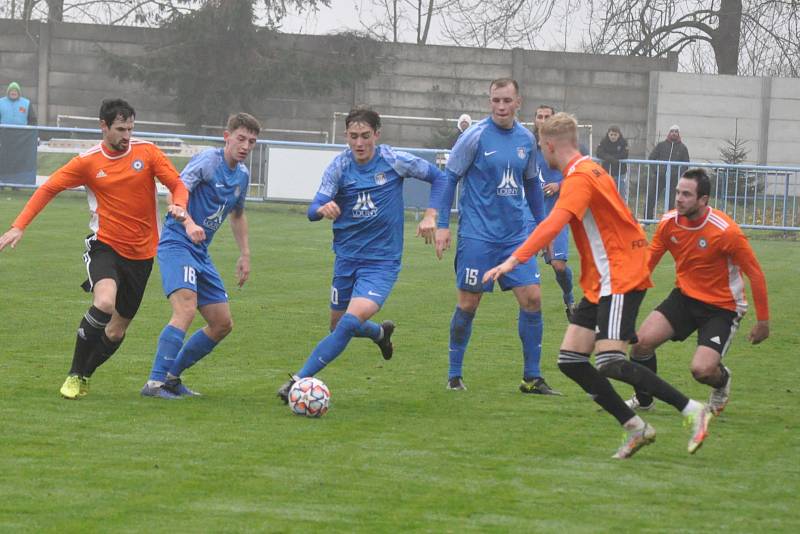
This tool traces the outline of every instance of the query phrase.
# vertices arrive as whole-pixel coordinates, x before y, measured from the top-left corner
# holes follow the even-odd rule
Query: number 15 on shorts
[[[465,283],[470,286],[478,286],[478,278],[479,270],[471,268],[465,268]]]

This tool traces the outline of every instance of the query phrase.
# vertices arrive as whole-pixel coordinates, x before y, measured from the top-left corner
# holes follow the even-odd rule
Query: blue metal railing
[[[676,162],[629,159],[620,161],[608,170],[615,177],[619,189],[635,217],[642,223],[649,224],[657,223],[663,213],[672,209],[677,178],[689,167],[707,168],[712,179],[711,204],[727,213],[744,228],[792,231],[800,230],[800,167],[741,165],[707,162]],[[273,200],[268,193],[269,180],[290,180],[294,177],[269,176],[269,155],[272,148],[291,148],[336,153],[347,145],[287,141],[259,140],[248,161],[252,182],[250,197],[255,200]],[[100,139],[100,131],[96,129],[1,125],[0,133],[7,136],[15,130],[37,132],[40,138],[66,137],[72,139]],[[223,137],[149,132],[135,132],[135,136],[147,139],[191,141],[183,145],[222,145]],[[427,185],[409,179],[404,190],[407,207],[421,209],[427,205]],[[414,148],[398,148],[412,153],[442,166],[449,151],[445,150]],[[33,188],[36,184],[20,184],[4,182],[0,178],[0,185]],[[47,146],[43,141],[39,147],[40,153],[49,151]],[[307,192],[294,198],[301,200],[309,200]],[[3,175],[3,161],[0,159],[0,176]],[[298,161],[298,169],[302,168],[302,161]]]

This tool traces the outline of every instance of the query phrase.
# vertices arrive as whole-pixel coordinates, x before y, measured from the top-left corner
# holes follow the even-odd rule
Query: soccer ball
[[[321,380],[311,377],[307,377],[299,380],[293,384],[289,392],[288,400],[288,404],[294,414],[315,418],[321,417],[329,410],[330,392],[328,388]]]

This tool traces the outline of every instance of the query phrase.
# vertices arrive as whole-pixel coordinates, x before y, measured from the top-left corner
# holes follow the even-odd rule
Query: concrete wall
[[[382,59],[382,72],[321,98],[305,99],[290,95],[266,95],[255,113],[268,127],[308,130],[330,130],[334,112],[346,112],[355,104],[369,104],[384,115],[411,115],[454,119],[466,111],[476,119],[486,116],[488,83],[496,77],[512,76],[520,81],[524,100],[520,119],[531,122],[537,104],[546,103],[576,114],[581,123],[593,124],[596,145],[610,123],[620,124],[635,154],[643,154],[646,148],[651,70],[677,70],[676,56],[664,60],[537,51],[482,49],[385,43],[375,45],[375,55]],[[42,123],[54,124],[58,114],[95,116],[101,99],[111,96],[126,98],[137,108],[137,120],[176,122],[180,120],[173,111],[172,98],[132,82],[120,83],[106,73],[100,59],[100,47],[119,54],[142,54],[145,45],[157,43],[164,35],[160,30],[61,23],[23,25],[18,21],[0,20],[0,85],[14,79],[21,82],[24,93],[34,101]],[[426,146],[436,123],[423,125],[409,121],[386,119],[382,139],[398,146]],[[283,35],[281,46],[323,54],[330,50],[331,40],[323,36]],[[342,119],[337,123],[337,140],[341,142]]]
[[[648,125],[648,147],[665,138],[670,126],[677,123],[681,128],[681,134],[694,161],[720,161],[720,147],[725,146],[725,139],[733,139],[738,127],[738,137],[747,140],[748,163],[800,166],[800,153],[797,148],[800,144],[800,79],[748,77],[690,74],[670,72],[651,72],[650,77],[651,114]]]

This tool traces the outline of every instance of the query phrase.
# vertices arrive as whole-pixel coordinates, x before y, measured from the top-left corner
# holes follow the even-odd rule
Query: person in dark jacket
[[[602,167],[614,178],[622,197],[627,201],[628,196],[627,177],[627,164],[620,161],[629,158],[629,149],[627,140],[624,137],[619,126],[615,125],[611,125],[608,130],[606,135],[597,147],[596,157],[601,160]]]
[[[680,164],[668,165],[655,165],[650,172],[649,181],[646,219],[656,219],[657,202],[662,206],[665,195],[668,194],[670,198],[668,206],[674,206],[674,188],[681,173],[688,165],[681,166]],[[658,143],[651,152],[648,159],[656,161],[677,162],[690,162],[690,156],[687,146],[682,142],[679,125],[675,124],[671,126],[665,140]]]

